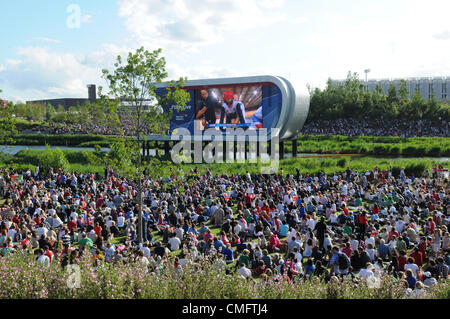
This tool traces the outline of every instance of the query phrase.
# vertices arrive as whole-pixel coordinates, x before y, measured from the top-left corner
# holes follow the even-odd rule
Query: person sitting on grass
[[[275,233],[271,233],[270,235],[269,246],[269,250],[272,252],[278,252],[280,251],[281,243],[278,237]]]

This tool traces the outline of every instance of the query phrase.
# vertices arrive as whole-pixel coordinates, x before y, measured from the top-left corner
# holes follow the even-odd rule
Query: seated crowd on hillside
[[[93,123],[89,121],[75,123],[59,122],[52,122],[48,123],[48,128],[43,128],[38,126],[32,129],[27,129],[21,132],[24,133],[35,133],[37,132],[49,134],[87,134],[110,135],[122,135],[122,133],[128,136],[134,135],[133,129],[134,125],[131,118],[122,116],[120,118],[121,124],[120,128],[115,126],[104,124],[97,123]],[[151,133],[148,128],[144,128],[143,132],[147,134]]]
[[[449,137],[449,123],[444,120],[440,122],[433,122],[429,120],[415,120],[397,119],[393,120],[387,119],[361,119],[345,118],[347,119],[323,120],[307,120],[301,132],[304,135],[333,135],[356,136],[389,136],[412,137]],[[112,126],[96,124],[84,122],[85,123],[49,123],[50,127],[45,130],[38,128],[31,130],[26,130],[27,133],[40,132],[52,134],[88,134],[111,135],[122,135],[122,130]],[[125,135],[133,135],[131,121],[122,117],[122,127]],[[147,130],[145,133],[150,134]]]
[[[412,137],[449,137],[449,124],[447,121],[435,122],[428,120],[373,119],[361,119],[345,118],[347,119],[327,120],[317,120],[307,121],[304,126],[301,133],[305,135],[333,135],[356,136],[389,136]]]
[[[31,249],[36,255],[37,264],[42,268],[57,262],[62,267],[79,262],[80,255],[89,254],[96,263],[120,263],[126,260],[135,260],[146,265],[149,271],[156,271],[166,264],[173,264],[180,272],[189,262],[195,262],[201,257],[220,257],[229,274],[237,274],[249,280],[286,280],[294,283],[316,277],[325,282],[340,280],[370,281],[387,275],[404,287],[406,295],[413,297],[423,297],[440,281],[447,280],[450,261],[449,210],[449,182],[434,171],[426,177],[407,176],[403,169],[398,176],[393,176],[391,170],[381,171],[376,167],[371,171],[359,172],[348,169],[340,173],[311,175],[297,171],[295,175],[282,173],[270,175],[251,174],[213,176],[209,170],[202,176],[196,169],[186,173],[179,171],[169,177],[153,179],[143,174],[143,214],[144,242],[140,244],[138,238],[138,209],[136,188],[130,182],[114,173],[105,170],[105,175],[70,173],[50,170],[47,176],[38,171],[26,171],[0,170],[0,197],[7,200],[1,205],[0,238],[1,254],[4,259],[22,249]],[[170,252],[180,252],[175,258]]]

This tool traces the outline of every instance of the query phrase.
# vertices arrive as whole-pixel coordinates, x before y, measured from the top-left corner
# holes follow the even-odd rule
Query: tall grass
[[[315,174],[322,172],[329,174],[342,171],[349,167],[353,170],[363,171],[373,169],[376,165],[382,170],[387,170],[391,165],[395,175],[404,167],[405,171],[408,175],[421,176],[427,170],[431,170],[434,164],[448,165],[448,161],[431,159],[429,158],[420,160],[404,158],[388,158],[368,156],[356,157],[345,156],[338,158],[293,158],[283,159],[279,161],[279,167],[282,168],[285,174],[295,174],[297,167],[303,173]],[[263,167],[270,167],[270,164],[258,160],[256,163],[247,161],[242,163],[237,162],[233,163],[189,164],[172,164],[164,166],[163,169],[158,171],[159,175],[170,176],[170,169],[181,169],[186,172],[197,167],[203,174],[208,167],[214,174],[244,174],[247,170],[251,173],[260,173]],[[86,153],[92,151],[83,151],[63,150],[64,154],[69,162],[69,171],[78,171],[83,173],[96,172],[102,173],[105,168],[90,162]],[[0,166],[5,167],[13,165],[19,166],[34,167],[40,163],[40,158],[44,151],[27,149],[21,151],[14,155],[4,155],[0,156]],[[152,172],[152,166],[149,165],[149,171]],[[161,158],[169,159],[166,157]]]
[[[412,137],[408,138],[396,137],[373,137],[363,136],[353,137],[343,136],[310,135],[306,136],[298,136],[298,153],[343,154],[357,154],[412,157],[425,156],[433,157],[450,156],[450,139],[442,137]],[[292,152],[292,141],[285,141],[285,152]]]
[[[387,276],[382,276],[380,288],[369,288],[365,282],[356,282],[348,280],[326,284],[315,278],[311,280],[297,280],[290,282],[283,280],[279,282],[257,280],[249,281],[239,277],[233,270],[227,275],[225,269],[218,267],[215,261],[201,260],[196,263],[188,263],[181,272],[173,270],[173,260],[164,260],[155,272],[131,261],[117,264],[101,263],[97,268],[93,267],[91,256],[87,252],[81,259],[78,272],[75,277],[61,267],[56,261],[48,268],[37,266],[34,256],[18,253],[5,258],[0,258],[0,299],[35,299],[39,298],[64,299],[193,299],[332,299],[401,299],[406,297],[404,286],[395,282]],[[449,281],[442,282],[425,296],[430,299],[447,299],[450,293]],[[77,283],[77,287],[72,288],[68,282]]]
[[[358,137],[318,135],[308,135],[304,136],[298,136],[298,153],[305,153],[334,154],[357,154],[391,156],[403,156],[407,157],[428,156],[433,157],[450,156],[450,139],[442,137],[413,137],[407,138],[391,136],[392,137],[381,137],[359,136]],[[90,134],[63,134],[59,135],[45,134],[19,134],[15,136],[15,145],[39,145],[66,146],[93,147],[98,144],[101,147],[108,147],[118,139],[116,137]],[[285,152],[289,153],[292,152],[292,142],[287,140],[284,144]],[[156,146],[157,141],[149,141],[149,145],[152,149]],[[159,142],[159,147],[162,147],[163,143]]]

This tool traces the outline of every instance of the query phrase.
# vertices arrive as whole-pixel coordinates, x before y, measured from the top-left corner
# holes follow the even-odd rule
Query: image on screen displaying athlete
[[[196,125],[197,129],[203,130],[210,127],[214,127],[223,130],[229,128],[258,129],[262,128],[262,86],[236,86],[229,88],[204,88],[196,91],[196,96],[198,99],[196,105]]]

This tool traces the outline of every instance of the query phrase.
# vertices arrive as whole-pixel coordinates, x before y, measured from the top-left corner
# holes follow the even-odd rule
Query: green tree
[[[45,121],[50,122],[52,122],[56,114],[56,110],[53,105],[49,104],[48,104],[46,105],[45,106]]]
[[[394,84],[392,83],[391,82],[389,89],[388,88],[387,102],[391,105],[398,102],[397,91]]]
[[[352,74],[349,70],[345,83],[344,88],[344,93],[342,105],[342,109],[344,117],[353,117],[360,118],[363,116],[363,112],[364,96],[363,98],[364,90],[364,86],[361,82],[357,73]]]
[[[61,170],[66,172],[69,168],[69,163],[63,151],[59,148],[51,150],[49,145],[46,145],[46,149],[40,157],[39,160],[39,164],[42,169],[43,174],[46,175],[49,173],[49,169],[51,168],[55,171],[61,168]]]
[[[438,101],[433,92],[430,99],[430,100],[426,102],[426,106],[424,112],[423,117],[431,120],[436,119],[438,118],[438,114],[440,113],[441,106]]]
[[[66,122],[67,118],[67,112],[63,105],[58,105],[55,116],[54,117],[55,122],[64,123]]]
[[[138,186],[139,214],[139,238],[142,242],[142,177],[143,168],[140,148],[145,137],[150,133],[163,134],[168,129],[171,115],[163,110],[163,105],[170,105],[176,108],[182,108],[190,99],[188,92],[181,89],[187,79],[181,78],[176,82],[172,80],[166,90],[166,96],[157,95],[157,84],[162,82],[168,75],[165,69],[166,63],[165,58],[160,56],[162,52],[161,48],[151,52],[141,47],[135,53],[130,52],[125,60],[119,55],[112,71],[103,69],[103,77],[108,85],[110,91],[106,94],[102,94],[102,87],[99,88],[100,102],[104,107],[107,115],[117,126],[122,128],[126,126],[134,140],[134,145],[128,145],[129,154],[131,154],[132,164],[136,167],[135,174]]]
[[[415,90],[411,101],[411,113],[410,118],[415,118],[422,119],[427,108],[427,103],[424,101],[422,96],[419,90]]]
[[[17,134],[16,120],[15,119],[10,112],[8,112],[9,107],[5,106],[5,107],[1,106],[0,109],[1,114],[0,125],[0,144],[13,144],[14,142],[14,135]],[[0,88],[0,93],[4,92]]]

